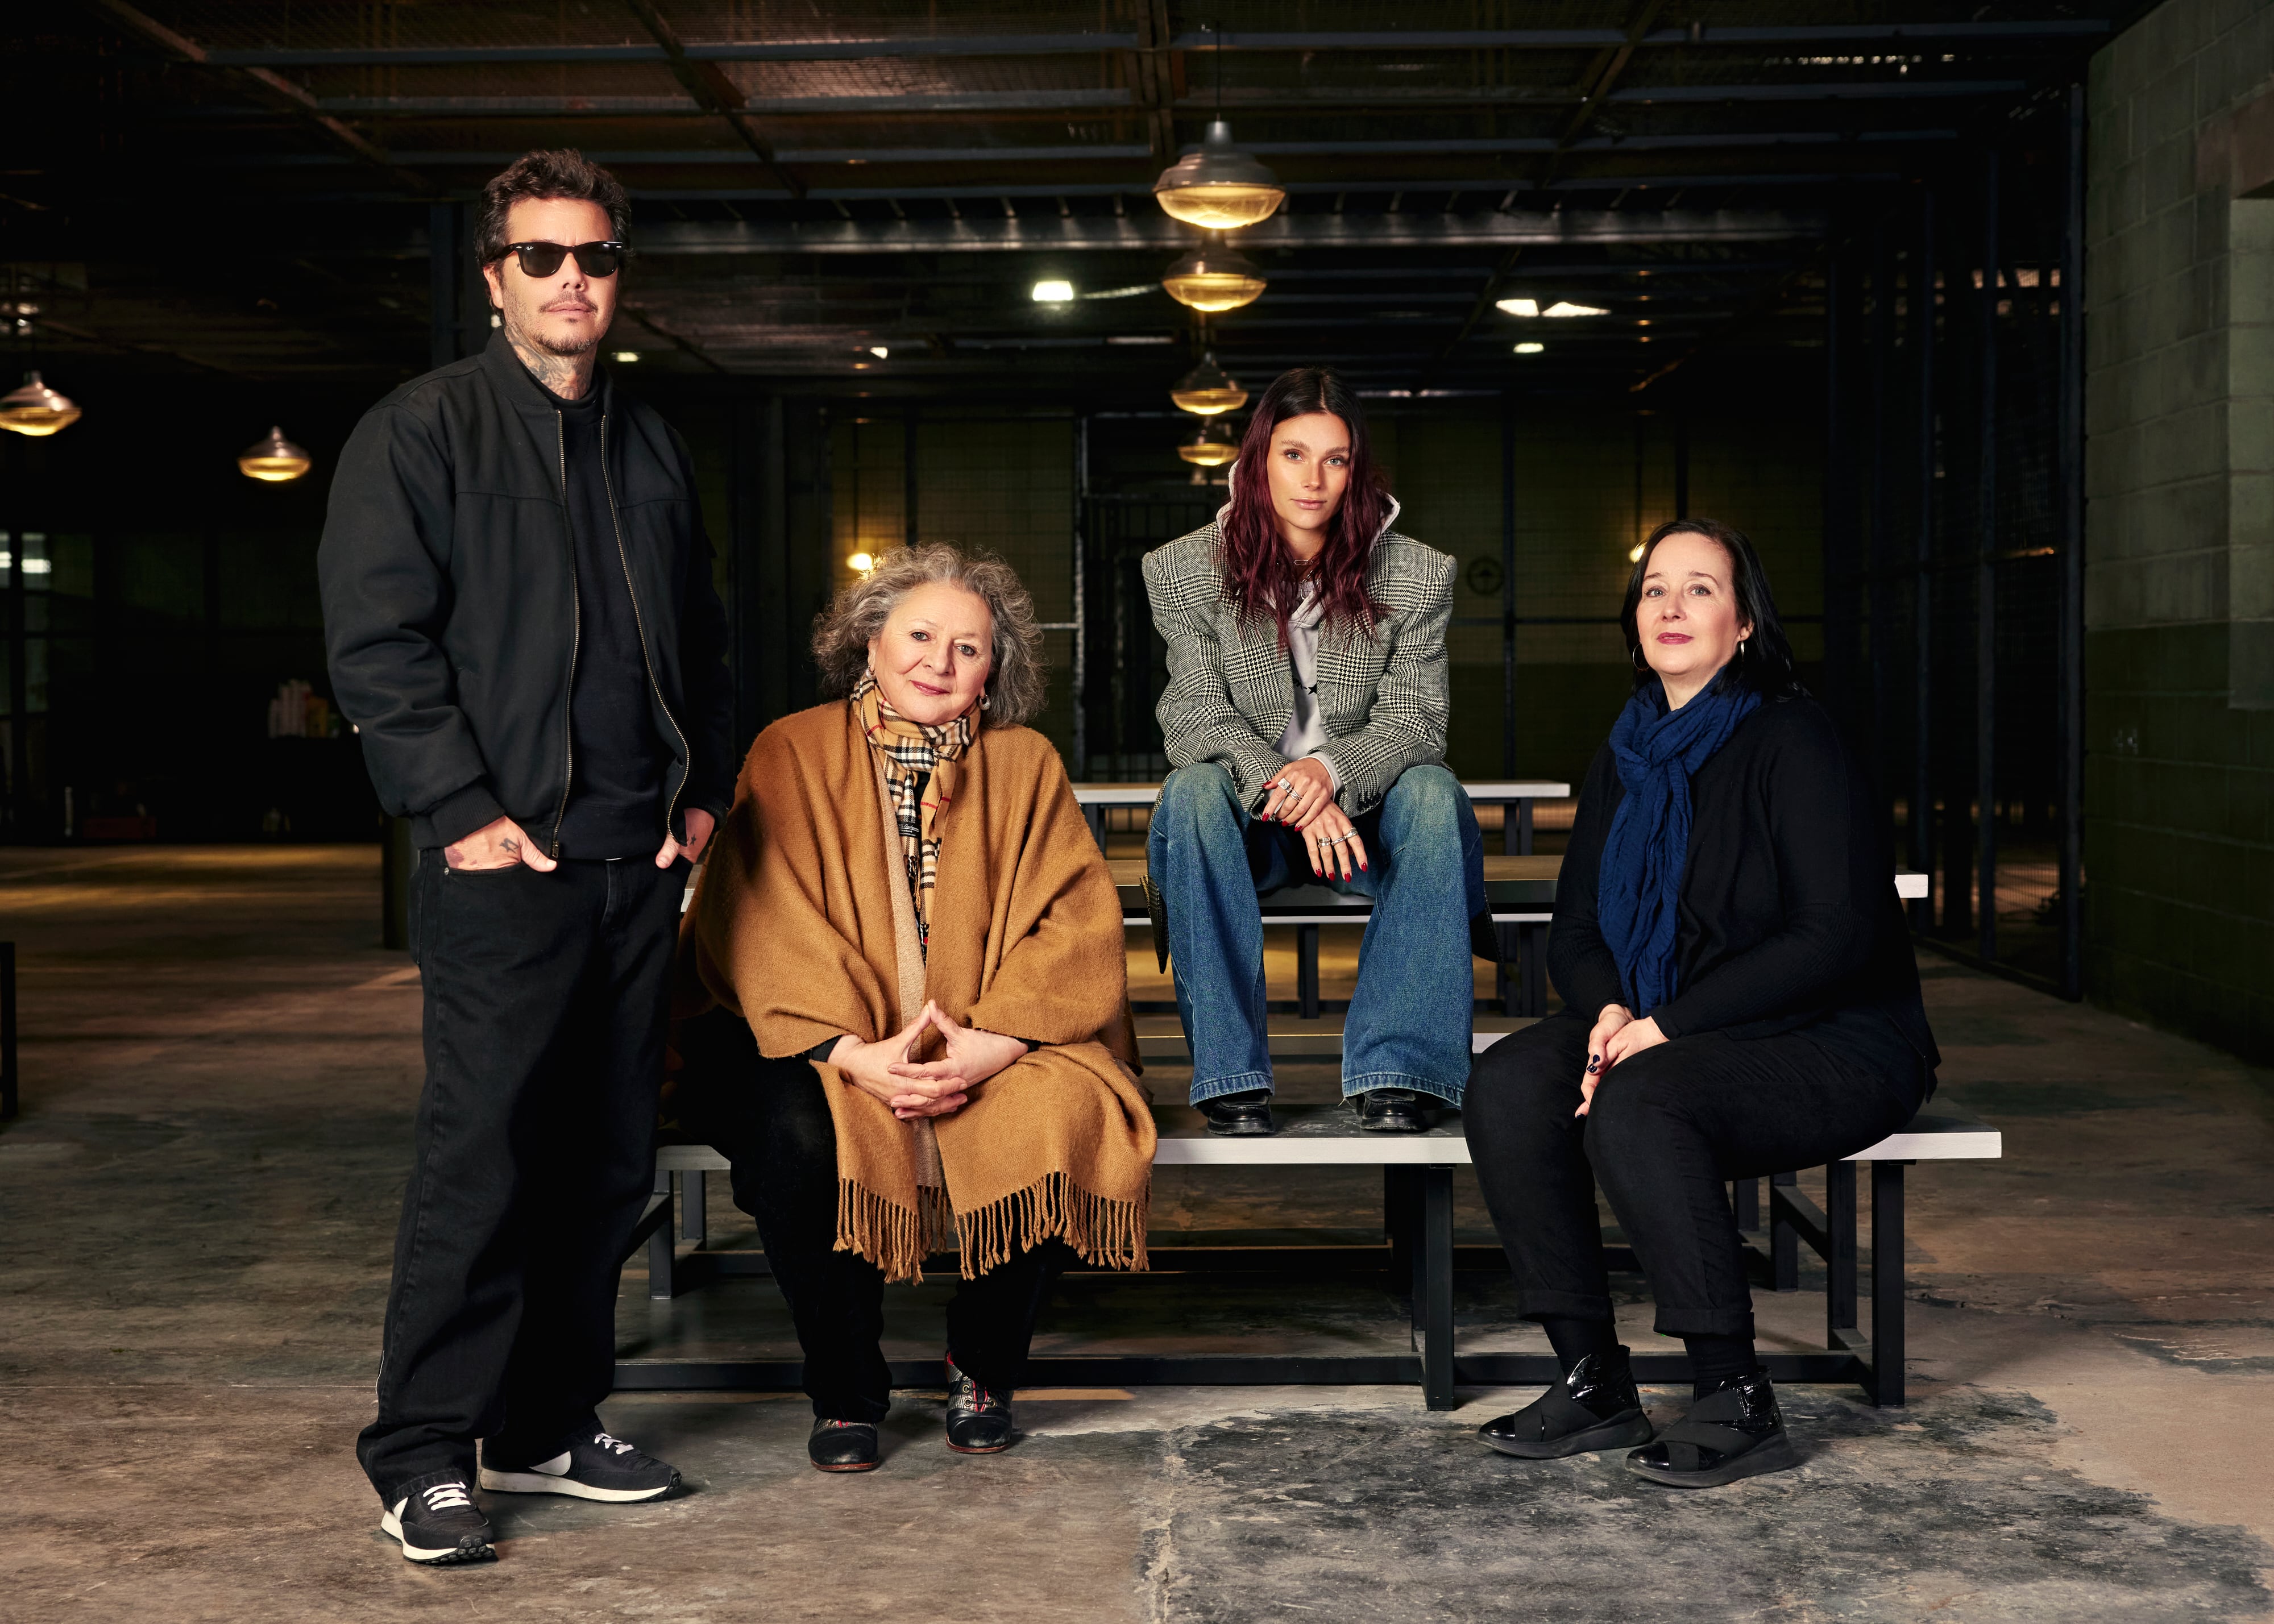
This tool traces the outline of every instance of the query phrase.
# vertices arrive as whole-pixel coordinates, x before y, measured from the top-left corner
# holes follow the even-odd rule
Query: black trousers
[[[1671,1040],[1619,1064],[1599,1086],[1588,1117],[1576,1118],[1592,1020],[1564,1012],[1509,1036],[1478,1057],[1464,1106],[1465,1131],[1479,1178],[1515,1277],[1525,1317],[1612,1320],[1594,1190],[1600,1184],[1652,1285],[1659,1333],[1679,1336],[1752,1336],[1751,1297],[1725,1181],[1822,1165],[1866,1147],[1908,1122],[1924,1094],[1924,1071],[1891,1078],[1795,1033],[1740,1041],[1715,1033]]]
[[[787,1301],[804,1358],[804,1387],[817,1417],[874,1422],[886,1415],[892,1382],[881,1347],[885,1280],[881,1271],[856,1254],[835,1250],[838,1185],[835,1131],[820,1075],[805,1058],[764,1059],[742,1021],[718,1011],[681,1026],[681,1121],[729,1158],[735,1204],[755,1220],[777,1282]],[[1013,1257],[976,1279],[960,1279],[946,1312],[946,1348],[959,1367],[985,1387],[1007,1394],[1021,1384],[1033,1332],[1052,1280],[1074,1254],[1054,1240]]]
[[[612,1386],[616,1294],[622,1253],[651,1187],[655,1109],[661,1079],[669,971],[686,864],[659,869],[648,860],[565,861],[555,870],[448,871],[438,849],[421,852],[413,881],[413,943],[424,981],[425,1079],[415,1121],[415,1156],[398,1231],[373,1421],[360,1436],[358,1456],[383,1499],[433,1471],[473,1470],[477,1438],[509,1455],[546,1448],[588,1425]]]

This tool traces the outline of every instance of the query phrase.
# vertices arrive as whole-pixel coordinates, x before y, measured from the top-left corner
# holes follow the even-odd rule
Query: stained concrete
[[[376,945],[376,856],[365,849],[0,851],[0,929],[22,953],[26,1116],[0,1133],[0,1405],[17,1470],[0,1476],[9,1620],[743,1619],[2241,1619],[2269,1616],[2274,1532],[2264,1374],[2274,1363],[2274,1209],[2267,1195],[2274,1079],[2203,1048],[1928,959],[1928,997],[1947,1054],[1945,1098],[2006,1130],[2006,1161],[1918,1167],[1910,1177],[1911,1409],[1879,1412],[1848,1388],[1784,1390],[1810,1456],[1802,1470],[1690,1497],[1628,1480],[1609,1458],[1526,1466],[1481,1452],[1467,1430],[1529,1395],[1477,1391],[1444,1416],[1401,1388],[1125,1389],[1028,1395],[1019,1406],[1027,1440],[1003,1457],[959,1458],[938,1445],[938,1394],[900,1395],[880,1472],[828,1478],[802,1464],[803,1402],[772,1395],[629,1394],[608,1405],[608,1425],[680,1463],[695,1492],[645,1508],[494,1496],[504,1560],[488,1569],[421,1572],[393,1554],[350,1449],[369,1408],[391,1231],[418,1079],[416,977]],[[1403,1310],[1377,1284],[1107,1281],[1065,1282],[1044,1332],[1058,1351],[1206,1339],[1225,1348],[1396,1347]],[[1156,1229],[1198,1237],[1316,1228],[1361,1236],[1379,1221],[1378,1177],[1175,1173],[1161,1176]],[[721,1282],[659,1308],[632,1268],[620,1323],[625,1350],[779,1347],[787,1327],[767,1282]],[[1495,1276],[1460,1280],[1465,1346],[1536,1346]],[[937,1289],[894,1297],[895,1350],[937,1350]],[[1806,1345],[1821,1299],[1762,1296],[1766,1341]],[[1639,1290],[1621,1304],[1629,1340],[1653,1346]],[[1463,1238],[1487,1238],[1472,1187],[1463,1186]],[[1330,1071],[1289,1075],[1290,1092],[1331,1092]],[[1329,944],[1329,992],[1349,958]],[[714,1200],[722,1241],[739,1220]]]

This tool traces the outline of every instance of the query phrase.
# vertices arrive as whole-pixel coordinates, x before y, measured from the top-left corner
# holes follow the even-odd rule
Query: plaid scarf
[[[865,737],[882,762],[893,800],[906,873],[917,921],[920,948],[929,951],[929,906],[936,882],[940,838],[937,830],[939,815],[953,801],[958,760],[972,741],[975,713],[969,710],[944,726],[929,726],[900,718],[884,700],[872,673],[864,673],[849,698]]]

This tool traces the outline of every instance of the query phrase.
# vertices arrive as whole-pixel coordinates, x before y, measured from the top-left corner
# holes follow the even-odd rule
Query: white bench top
[[[1337,1105],[1281,1106],[1273,1109],[1280,1131],[1272,1136],[1220,1136],[1209,1134],[1198,1112],[1186,1106],[1156,1106],[1155,1116],[1159,1135],[1156,1166],[1391,1165],[1466,1165],[1472,1161],[1457,1116],[1445,1116],[1424,1133],[1392,1134],[1365,1132],[1346,1107]],[[1997,1159],[2002,1156],[2002,1132],[1975,1119],[1928,1110],[1890,1137],[1846,1159],[1851,1162]],[[671,1171],[724,1171],[730,1164],[708,1145],[674,1144],[659,1147],[657,1166]]]
[[[1461,786],[1472,800],[1490,804],[1521,800],[1566,799],[1571,793],[1568,782],[1521,780],[1465,783]],[[1119,784],[1077,783],[1073,786],[1079,804],[1100,806],[1149,806],[1158,798],[1159,784]]]
[[[1390,1134],[1363,1132],[1346,1106],[1274,1106],[1279,1131],[1271,1136],[1220,1136],[1209,1134],[1197,1111],[1186,1107],[1155,1107],[1159,1135],[1156,1166],[1344,1165],[1466,1165],[1472,1158],[1457,1116],[1443,1117],[1426,1132]],[[1845,1160],[1852,1162],[1995,1159],[2002,1155],[2001,1132],[1977,1120],[1924,1111],[1896,1133]]]

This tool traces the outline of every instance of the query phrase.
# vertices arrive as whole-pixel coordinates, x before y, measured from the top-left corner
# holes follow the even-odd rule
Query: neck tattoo
[[[584,395],[593,374],[595,357],[591,350],[575,356],[562,356],[531,343],[509,325],[506,329],[507,340],[522,364],[546,389],[564,399],[580,399]]]

